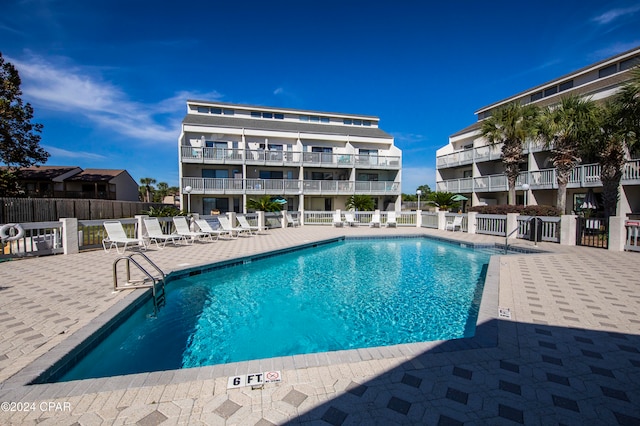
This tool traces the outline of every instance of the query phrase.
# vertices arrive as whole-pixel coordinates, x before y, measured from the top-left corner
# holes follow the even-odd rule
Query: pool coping
[[[287,370],[331,365],[337,363],[355,362],[398,357],[411,357],[424,352],[447,353],[471,349],[498,347],[498,309],[501,255],[492,255],[487,270],[476,326],[476,335],[467,338],[399,344],[395,345],[287,356],[185,369],[157,371],[117,376],[50,383],[45,381],[58,374],[64,366],[74,359],[82,356],[100,342],[109,330],[117,326],[150,298],[151,290],[133,291],[72,335],[1,384],[0,389],[20,393],[27,399],[78,395],[89,392],[123,389],[136,386],[151,386],[177,383],[274,370]],[[232,266],[289,252],[345,240],[425,238],[473,248],[503,248],[500,244],[463,242],[458,240],[421,234],[406,234],[399,236],[340,236],[217,262],[177,269],[168,274],[169,282],[189,275]],[[544,251],[527,250],[528,253],[544,253]],[[46,372],[50,372],[44,380],[39,380]]]

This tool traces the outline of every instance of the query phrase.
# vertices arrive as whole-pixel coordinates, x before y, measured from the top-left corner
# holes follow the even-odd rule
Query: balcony
[[[401,166],[401,156],[379,156],[352,154],[341,154],[314,152],[255,150],[229,149],[202,147],[181,146],[181,162],[185,163],[208,164],[240,164],[257,165],[298,167],[303,166],[337,168],[355,168],[399,170]]]
[[[191,194],[213,195],[236,194],[245,194],[297,195],[301,194],[328,195],[351,195],[355,194],[378,195],[400,195],[399,183],[383,181],[364,181],[318,180],[264,179],[203,178],[186,177],[182,179],[182,187],[191,186],[192,190]]]
[[[490,145],[458,151],[438,157],[436,159],[436,168],[448,168],[460,166],[476,162],[491,161],[500,159],[502,156],[502,144],[495,145]]]
[[[505,174],[498,174],[471,178],[454,179],[437,182],[436,186],[438,191],[461,193],[478,192],[495,192],[508,190]],[[516,182],[516,189],[521,190],[522,184],[529,183],[531,190],[557,189],[556,169],[546,169],[542,170],[521,172]],[[569,188],[584,188],[601,186],[600,173],[600,164],[587,164],[576,167],[571,174],[567,186]],[[628,185],[640,185],[640,160],[631,160],[625,166],[621,183]]]

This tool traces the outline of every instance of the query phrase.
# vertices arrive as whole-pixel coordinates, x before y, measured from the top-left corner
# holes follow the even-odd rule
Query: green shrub
[[[505,215],[509,213],[518,213],[527,216],[560,216],[560,212],[555,206],[541,205],[533,205],[529,206],[517,205],[488,205],[486,206],[475,206],[470,208],[469,211],[473,212],[477,212],[481,214],[488,214]]]

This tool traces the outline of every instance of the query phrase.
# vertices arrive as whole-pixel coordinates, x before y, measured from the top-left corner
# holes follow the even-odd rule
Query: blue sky
[[[640,45],[640,1],[515,1],[457,2],[347,0],[295,1],[177,1],[96,0],[92,1],[0,0],[0,52],[20,70],[24,100],[35,106],[35,121],[44,124],[41,143],[51,154],[49,165],[75,165],[85,168],[126,168],[137,181],[146,176],[178,186],[177,142],[187,98],[379,116],[381,128],[393,135],[403,154],[403,192],[412,193],[421,183],[435,187],[435,151],[448,142],[448,136],[473,123],[477,109],[605,58]]]

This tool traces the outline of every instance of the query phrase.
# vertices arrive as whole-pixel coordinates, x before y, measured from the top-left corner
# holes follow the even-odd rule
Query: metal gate
[[[609,230],[608,221],[602,218],[592,218],[576,217],[577,223],[576,229],[577,233],[576,238],[576,244],[580,246],[586,246],[608,249],[608,240]]]

